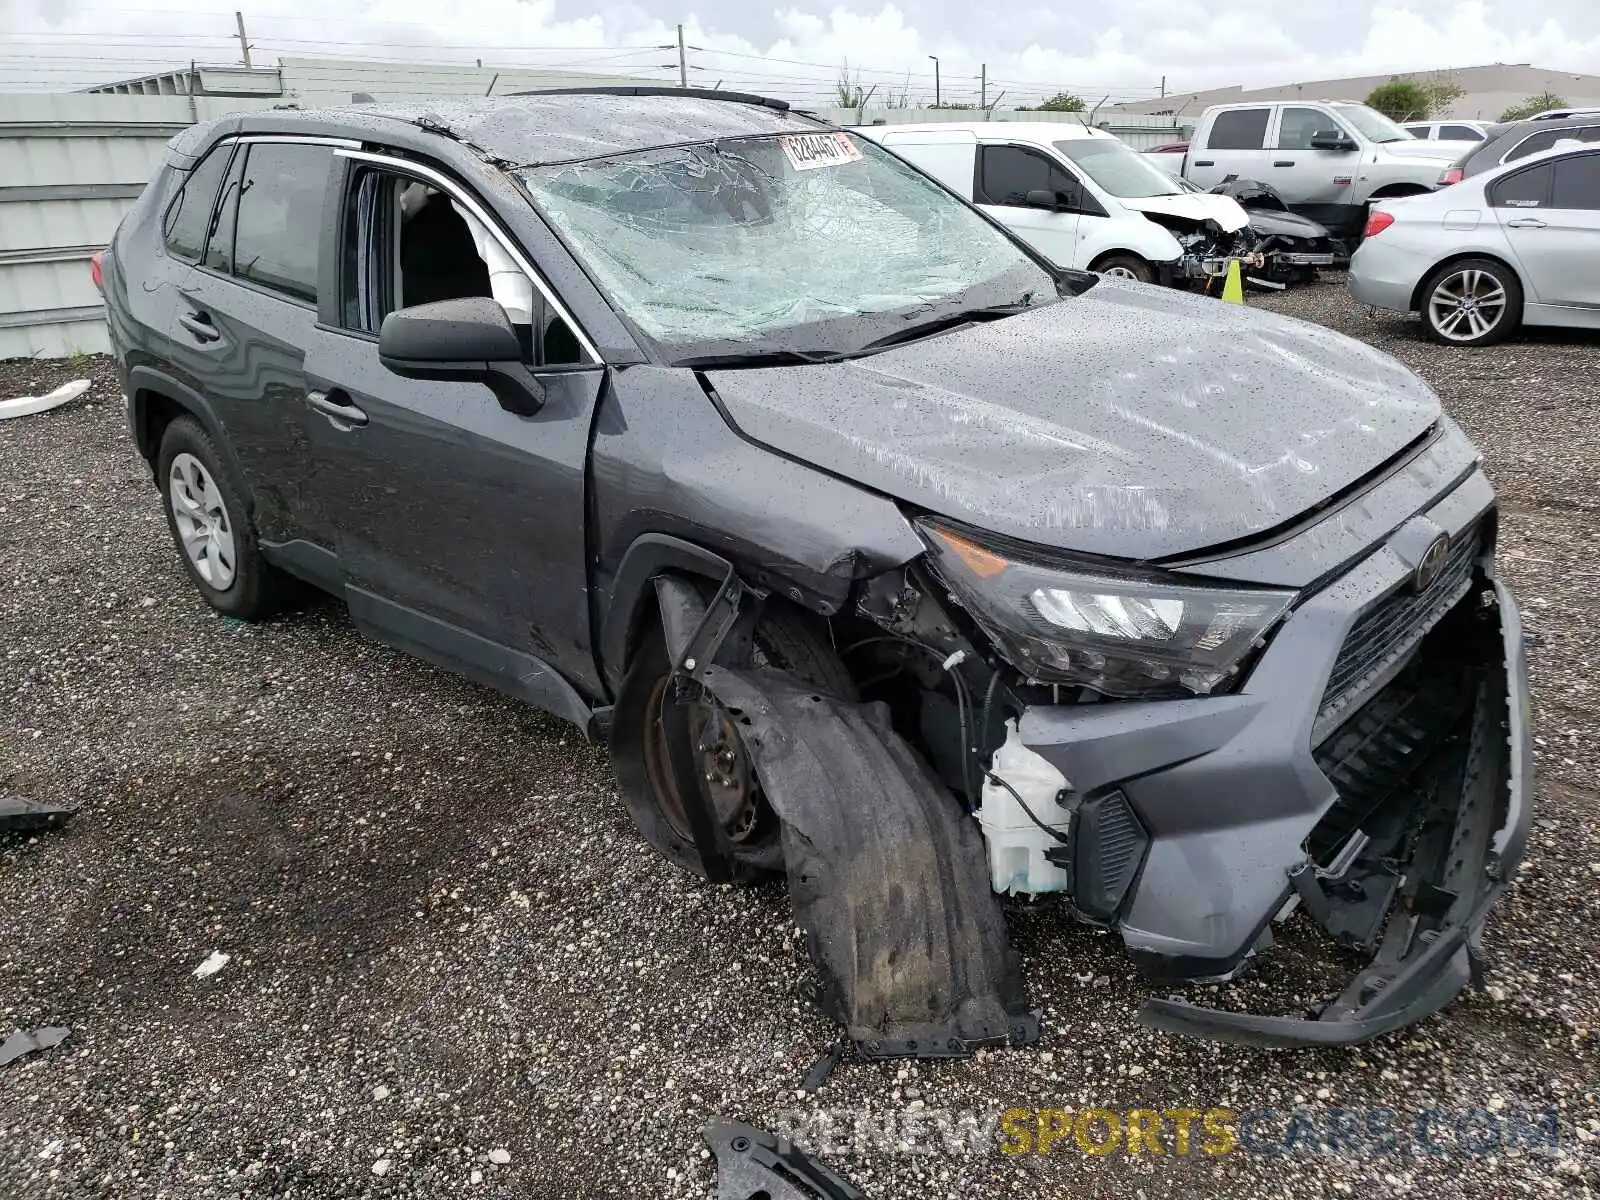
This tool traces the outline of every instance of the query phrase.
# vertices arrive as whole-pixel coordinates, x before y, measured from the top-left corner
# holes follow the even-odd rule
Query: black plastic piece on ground
[[[784,823],[784,852],[794,909],[823,982],[820,1000],[866,1058],[966,1056],[982,1046],[1028,1044],[1038,1038],[1038,1017],[1029,1010],[1021,974],[997,899],[991,889],[981,830],[893,728],[882,705],[860,705],[811,692],[781,671],[710,667],[699,677],[738,723],[765,794]]]
[[[70,1035],[70,1029],[59,1027],[48,1027],[29,1031],[16,1031],[0,1045],[0,1068],[15,1060],[32,1053],[59,1045]]]
[[[865,1194],[834,1172],[819,1163],[785,1139],[743,1123],[715,1120],[706,1127],[704,1139],[717,1158],[718,1169],[718,1200],[867,1200]]]
[[[802,1090],[813,1094],[826,1084],[839,1062],[842,1055],[842,1047],[835,1045],[822,1055],[809,1069],[801,1085]]]
[[[75,816],[77,811],[77,805],[47,804],[29,800],[16,796],[0,796],[0,832],[25,832],[51,828],[64,824]]]

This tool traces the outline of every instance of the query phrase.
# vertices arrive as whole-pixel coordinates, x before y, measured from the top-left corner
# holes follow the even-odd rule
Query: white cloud
[[[1124,0],[1116,6],[1068,6],[1033,0],[996,19],[994,9],[960,0],[925,0],[909,10],[892,3],[823,7],[797,0],[764,11],[735,0],[699,0],[687,15],[643,0],[586,11],[568,8],[569,0],[476,0],[441,19],[438,0],[326,0],[310,13],[299,0],[250,0],[245,11],[258,58],[315,53],[425,60],[481,58],[492,64],[571,64],[673,79],[675,22],[684,20],[696,80],[818,101],[831,91],[840,63],[847,59],[865,82],[932,98],[932,55],[938,55],[946,99],[975,97],[979,64],[987,64],[991,100],[1002,88],[1015,101],[1058,90],[1123,98],[1152,95],[1164,75],[1172,92],[1230,84],[1261,85],[1361,74],[1523,61],[1570,71],[1600,71],[1600,7],[1591,0],[1409,0],[1394,8],[1378,0],[1348,0],[1338,7],[1285,5],[1279,0]],[[118,10],[104,0],[9,0],[0,14],[0,84],[66,87],[189,62],[238,60],[230,0],[140,0],[159,8]]]

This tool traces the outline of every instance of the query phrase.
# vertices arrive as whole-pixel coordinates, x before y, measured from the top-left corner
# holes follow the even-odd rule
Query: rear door
[[[251,497],[257,531],[268,544],[303,541],[326,548],[333,544],[333,530],[312,476],[304,406],[304,356],[317,320],[319,235],[335,146],[327,141],[274,137],[241,138],[233,154],[202,253],[180,282],[174,335],[176,367],[211,405]]]
[[[1541,304],[1590,309],[1600,316],[1600,151],[1538,163],[1500,179],[1490,186],[1490,201],[1516,257],[1530,298]]]
[[[1080,223],[1084,218],[1083,209],[1087,203],[1103,216],[1104,212],[1063,167],[1039,149],[1014,143],[985,143],[979,146],[973,199],[1035,249],[1061,267],[1084,267]],[[1055,209],[1032,206],[1028,200],[1029,192],[1048,192],[1058,205]]]
[[[1228,177],[1270,180],[1266,170],[1266,137],[1273,110],[1271,104],[1254,107],[1224,110],[1216,113],[1208,128],[1203,129],[1189,151],[1186,178],[1208,190]]]
[[[367,632],[535,703],[574,715],[575,694],[549,667],[574,680],[593,681],[585,559],[585,476],[591,424],[605,376],[596,353],[476,194],[426,164],[380,155],[347,153],[337,194],[336,294],[322,304],[322,323],[309,335],[306,362],[314,461],[336,521],[338,556],[352,613]],[[532,417],[511,413],[480,383],[410,380],[391,373],[378,360],[378,335],[384,315],[402,306],[476,295],[499,300],[523,339],[527,364],[544,392],[544,406]]]

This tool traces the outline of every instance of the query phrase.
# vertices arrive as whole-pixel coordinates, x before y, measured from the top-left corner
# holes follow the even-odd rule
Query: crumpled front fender
[[[1027,1044],[1038,1038],[1038,1018],[1028,1008],[1021,972],[989,880],[980,829],[891,726],[884,706],[855,704],[811,691],[781,671],[707,666],[694,673],[737,720],[764,792],[784,823],[784,851],[794,910],[822,979],[821,1002],[866,1057],[967,1055],[982,1044]]]

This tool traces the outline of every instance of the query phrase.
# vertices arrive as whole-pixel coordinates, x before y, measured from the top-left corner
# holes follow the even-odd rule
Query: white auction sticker
[[[851,136],[844,132],[782,136],[779,141],[794,170],[802,170],[843,165],[861,161],[863,156]]]

